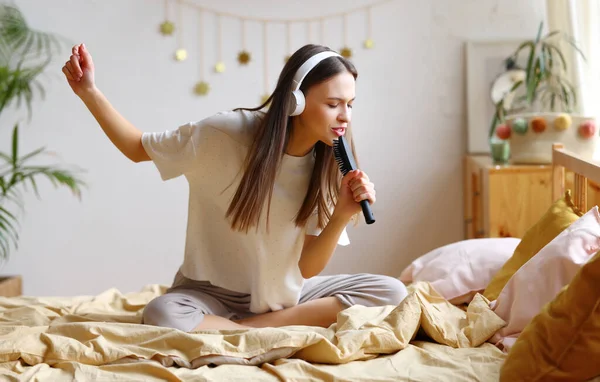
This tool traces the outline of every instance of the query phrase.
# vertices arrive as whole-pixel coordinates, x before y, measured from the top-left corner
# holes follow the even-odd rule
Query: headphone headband
[[[303,111],[305,107],[305,98],[303,93],[300,89],[302,82],[308,73],[323,60],[330,57],[337,56],[341,57],[341,55],[333,51],[324,51],[314,55],[304,62],[297,71],[293,79],[289,108],[289,115],[292,116],[300,115]]]
[[[292,91],[300,90],[299,89],[303,80],[310,71],[318,64],[325,59],[333,56],[337,56],[341,57],[341,55],[335,52],[331,51],[325,51],[316,54],[304,62],[300,67],[296,73],[293,80],[293,84]]]

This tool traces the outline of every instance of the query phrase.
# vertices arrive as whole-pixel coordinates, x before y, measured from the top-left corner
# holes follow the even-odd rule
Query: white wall
[[[360,158],[364,169],[376,184],[378,201],[374,208],[377,223],[350,229],[352,245],[338,250],[325,273],[372,272],[396,276],[409,261],[433,248],[463,238],[462,157],[465,152],[466,124],[464,45],[465,39],[531,37],[545,15],[544,0],[394,0],[373,9],[374,50],[365,52],[359,47],[364,35],[363,16],[351,18],[349,40],[357,46],[354,61],[359,71],[354,120]],[[113,147],[82,103],[72,94],[60,70],[69,53],[65,52],[46,77],[47,100],[35,103],[32,121],[22,127],[22,151],[45,145],[60,154],[64,161],[84,167],[89,185],[80,203],[64,189],[56,190],[43,182],[41,201],[28,193],[22,224],[20,247],[1,270],[0,274],[22,274],[26,295],[62,295],[95,294],[113,286],[127,293],[150,283],[169,283],[182,260],[186,219],[187,189],[183,178],[163,183],[152,163],[132,164]],[[61,34],[74,42],[85,42],[95,59],[98,85],[120,112],[143,131],[161,131],[232,107],[256,105],[262,91],[261,30],[258,24],[248,24],[248,45],[256,61],[249,67],[239,68],[234,57],[239,48],[239,25],[232,20],[225,20],[224,30],[233,32],[224,48],[228,69],[222,77],[210,76],[214,89],[208,98],[198,98],[190,93],[197,73],[194,14],[186,13],[189,60],[180,64],[171,59],[176,41],[156,33],[163,16],[163,0],[51,0],[17,0],[32,27]],[[375,1],[284,1],[258,0],[250,7],[242,0],[194,1],[226,12],[267,17],[310,17],[368,4]],[[271,85],[276,81],[285,44],[283,28],[270,30]],[[338,50],[341,46],[341,25],[338,19],[326,23],[326,44]],[[9,151],[9,129],[21,113],[0,118],[0,150]],[[301,26],[292,41],[295,48],[306,42]],[[207,37],[207,55],[214,61],[212,39]],[[213,17],[206,15],[208,33],[214,33]]]

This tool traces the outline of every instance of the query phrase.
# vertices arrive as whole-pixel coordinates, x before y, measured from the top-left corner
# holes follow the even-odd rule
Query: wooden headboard
[[[586,212],[588,210],[587,201],[588,180],[596,184],[600,184],[600,164],[581,157],[565,149],[563,144],[555,143],[552,148],[553,183],[552,192],[552,199],[557,200],[564,196],[566,180],[565,171],[572,172],[574,177],[572,193],[574,204],[582,211]]]

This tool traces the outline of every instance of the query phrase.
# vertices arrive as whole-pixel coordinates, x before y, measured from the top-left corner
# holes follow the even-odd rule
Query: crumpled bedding
[[[299,326],[242,330],[210,330],[187,333],[177,330],[140,324],[143,308],[152,299],[165,292],[166,286],[150,285],[139,292],[123,294],[114,288],[97,296],[0,298],[0,374],[16,380],[125,380],[129,381],[178,380],[350,380],[475,381],[498,380],[498,373],[506,355],[488,341],[506,323],[489,309],[489,301],[477,294],[469,305],[462,308],[448,303],[426,281],[409,285],[409,296],[398,306],[371,307],[353,306],[339,313],[337,322],[328,328]]]

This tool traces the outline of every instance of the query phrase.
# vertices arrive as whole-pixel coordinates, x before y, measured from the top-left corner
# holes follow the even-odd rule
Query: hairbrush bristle
[[[352,170],[348,155],[345,151],[343,146],[342,137],[338,139],[333,141],[333,146],[332,146],[335,159],[341,172],[344,176]]]

